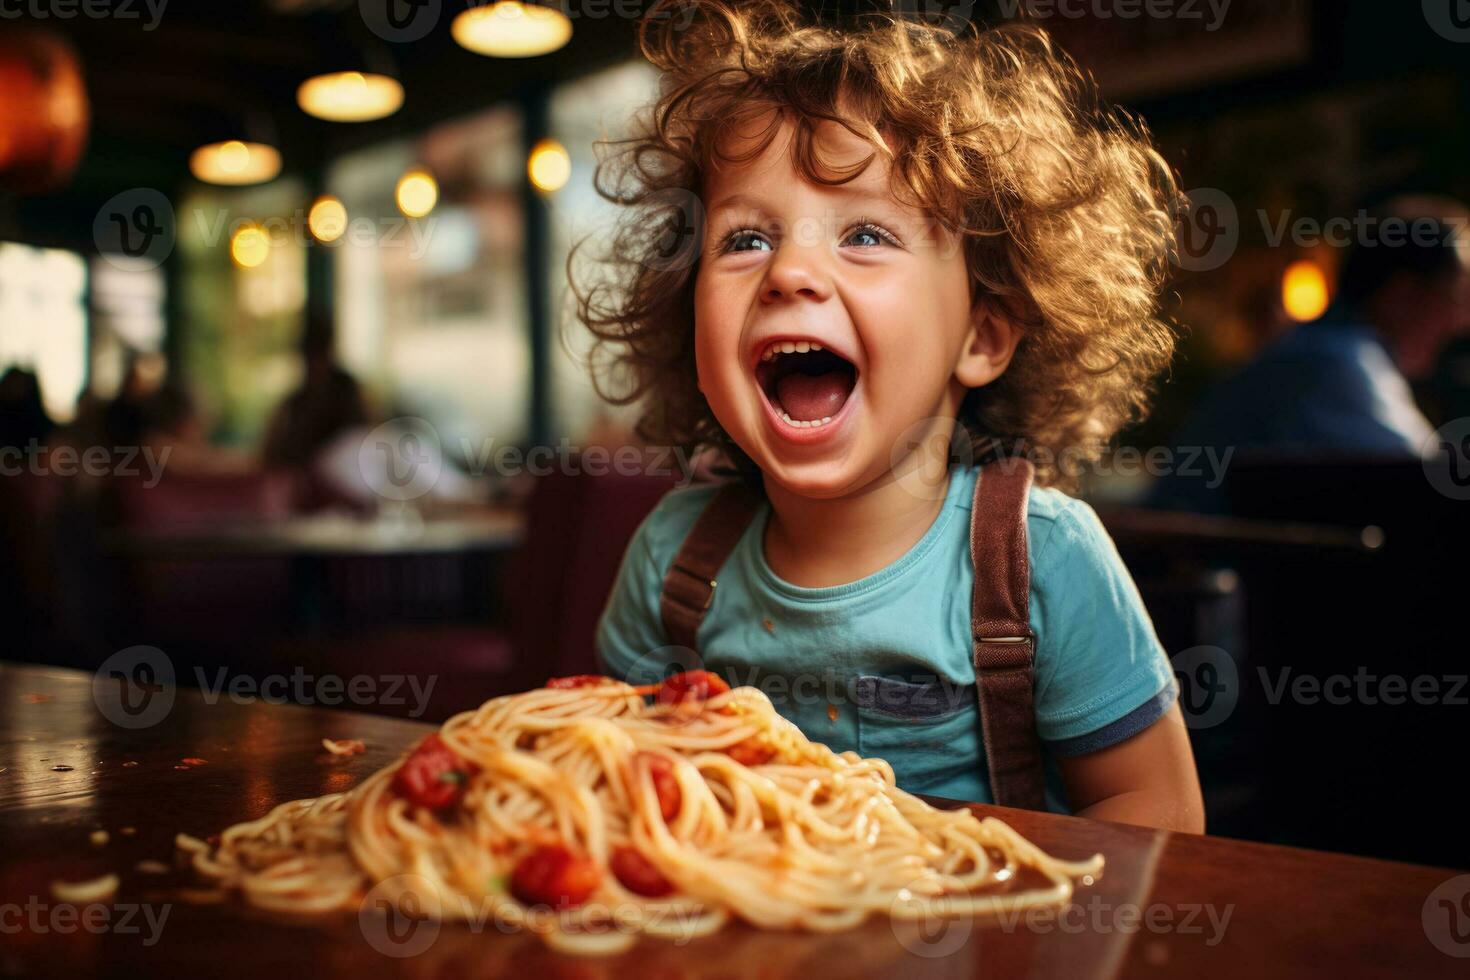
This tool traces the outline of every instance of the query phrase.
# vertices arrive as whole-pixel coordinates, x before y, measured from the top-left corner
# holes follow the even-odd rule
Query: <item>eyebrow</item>
[[[761,210],[771,210],[760,198],[740,192],[735,192],[721,198],[709,208],[707,213],[713,213],[732,206],[744,205]],[[890,199],[887,194],[874,190],[853,187],[849,184],[835,186],[831,189],[847,198],[882,202],[886,202]]]

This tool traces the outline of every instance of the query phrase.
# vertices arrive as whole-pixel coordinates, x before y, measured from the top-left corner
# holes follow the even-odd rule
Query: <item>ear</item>
[[[955,367],[954,377],[967,388],[976,388],[991,383],[1007,369],[1022,335],[1022,328],[1018,318],[996,297],[987,297],[976,304],[972,312],[969,327]]]

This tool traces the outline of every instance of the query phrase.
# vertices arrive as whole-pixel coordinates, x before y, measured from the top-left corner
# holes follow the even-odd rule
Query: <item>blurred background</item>
[[[704,473],[704,464],[636,444],[630,411],[602,404],[589,384],[565,269],[572,241],[606,228],[616,210],[593,191],[594,140],[618,138],[659,84],[633,40],[647,2],[477,3],[393,0],[24,0],[0,9],[0,659],[91,668],[137,644],[165,650],[182,684],[215,671],[438,676],[429,721],[556,675],[592,670],[592,632],[629,535],[663,492]],[[1462,602],[1470,488],[1470,169],[1470,10],[1458,0],[1390,4],[1365,0],[994,0],[981,2],[809,3],[833,22],[874,5],[949,24],[1037,21],[1096,78],[1107,98],[1146,120],[1189,196],[1165,310],[1181,324],[1181,346],[1147,420],[1123,432],[1083,482],[1135,576],[1179,676],[1214,833],[1470,867],[1453,801],[1454,755],[1469,717]]]

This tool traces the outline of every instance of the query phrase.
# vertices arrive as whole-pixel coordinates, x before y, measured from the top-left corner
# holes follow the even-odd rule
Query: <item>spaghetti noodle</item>
[[[411,889],[415,906],[442,920],[486,920],[534,931],[558,948],[610,952],[630,945],[639,933],[682,938],[715,931],[733,916],[760,927],[835,931],[854,927],[875,912],[909,920],[931,916],[984,916],[1068,902],[1076,879],[1101,872],[1103,858],[1071,863],[1050,857],[996,818],[940,810],[897,788],[890,764],[809,741],[755,688],[730,689],[715,675],[693,671],[644,688],[594,676],[554,680],[545,688],[497,698],[451,719],[398,762],[379,771],[350,792],[284,803],[262,818],[224,830],[216,847],[180,836],[198,871],[257,906],[294,914],[358,908],[370,891],[395,903]],[[1026,868],[1039,883],[1021,886]]]

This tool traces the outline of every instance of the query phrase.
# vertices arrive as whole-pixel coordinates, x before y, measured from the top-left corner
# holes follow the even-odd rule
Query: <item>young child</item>
[[[1089,82],[1037,29],[1014,26],[979,32],[878,16],[839,30],[805,23],[787,2],[702,0],[652,8],[640,29],[642,51],[664,74],[656,111],[641,118],[610,196],[631,209],[612,241],[616,289],[578,290],[579,314],[628,386],[607,396],[645,405],[639,433],[659,445],[719,450],[751,494],[744,510],[709,484],[668,493],[632,539],[598,629],[598,655],[607,673],[641,682],[696,665],[761,690],[814,741],[890,761],[902,789],[981,802],[995,799],[991,764],[1009,781],[1026,739],[1038,745],[1049,809],[1197,833],[1204,829],[1200,791],[1171,669],[1132,580],[1092,508],[1061,491],[1119,427],[1145,410],[1149,385],[1171,356],[1174,334],[1156,313],[1178,200],[1171,174],[1139,125],[1095,103]],[[719,510],[697,534],[711,570],[671,568],[702,515]],[[1019,608],[1021,626],[994,629],[1005,608]],[[977,478],[998,503],[976,505]],[[1019,599],[1007,607],[1007,584],[1020,575]],[[1005,517],[1005,494],[1014,493],[1013,535]]]

